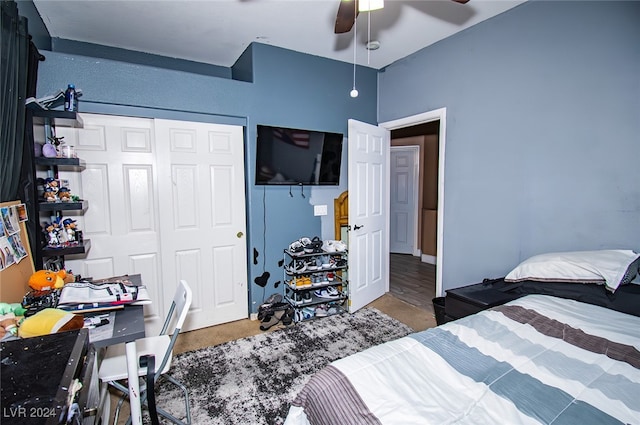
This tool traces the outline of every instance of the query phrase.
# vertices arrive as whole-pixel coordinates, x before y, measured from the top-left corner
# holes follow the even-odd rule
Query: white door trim
[[[413,249],[412,256],[421,256],[420,251],[418,248],[418,239],[419,217],[418,202],[417,202],[419,195],[419,175],[418,171],[419,165],[419,160],[421,153],[419,145],[403,145],[401,146],[391,146],[389,150],[400,151],[407,151],[412,152],[414,161],[412,165],[414,168],[413,189],[414,203],[415,207],[412,213],[413,227],[414,230],[413,235]],[[391,167],[389,171],[391,175]]]
[[[437,120],[440,120],[439,133],[438,181],[437,229],[437,238],[436,277],[436,297],[442,296],[442,257],[444,221],[444,186],[445,164],[446,124],[446,107],[386,122],[380,123],[379,126],[391,130],[407,127]]]

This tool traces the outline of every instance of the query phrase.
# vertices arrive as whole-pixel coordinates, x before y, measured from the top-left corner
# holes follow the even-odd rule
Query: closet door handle
[[[357,230],[364,227],[364,225],[358,226],[360,225],[354,225],[354,230]]]

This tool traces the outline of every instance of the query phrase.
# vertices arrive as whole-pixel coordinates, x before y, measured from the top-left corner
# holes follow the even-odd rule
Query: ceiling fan
[[[377,1],[373,0],[340,0],[339,8],[337,13],[334,31],[337,34],[349,32],[353,26],[360,11],[362,11],[359,1],[366,2],[369,8],[365,8],[365,10],[374,10],[373,3],[380,3],[380,6],[374,8],[382,8],[381,4],[384,3],[380,0]],[[465,4],[470,0],[451,0],[458,3]]]

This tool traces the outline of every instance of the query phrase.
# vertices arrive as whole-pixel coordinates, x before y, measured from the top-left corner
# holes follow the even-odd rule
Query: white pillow
[[[505,282],[517,282],[525,280],[559,282],[594,283],[605,284],[610,291],[615,291],[619,285],[628,283],[638,274],[638,262],[640,262],[640,255],[630,250],[598,250],[596,251],[584,251],[549,253],[534,256],[522,262],[505,277]]]

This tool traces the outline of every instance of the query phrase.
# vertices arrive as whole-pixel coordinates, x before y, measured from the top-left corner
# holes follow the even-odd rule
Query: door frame
[[[412,212],[412,218],[414,231],[412,236],[413,238],[413,251],[410,255],[417,256],[421,256],[421,251],[418,247],[419,237],[418,239],[419,219],[419,210],[418,206],[419,192],[419,166],[421,150],[419,145],[402,145],[396,146],[390,145],[390,151],[405,151],[412,152],[413,156],[413,160],[412,167],[414,168],[413,189],[413,194],[415,202],[415,207]],[[391,177],[393,166],[390,164],[389,173]],[[389,238],[391,241],[391,226],[389,226],[389,232],[390,230]]]
[[[446,107],[441,108],[398,119],[381,123],[378,125],[391,131],[396,129],[408,127],[438,120],[440,121],[439,132],[438,173],[438,194],[437,217],[436,274],[436,297],[441,297],[443,292],[442,283],[442,267],[443,257],[442,253],[443,243],[444,219],[444,187],[445,165],[446,125]]]

